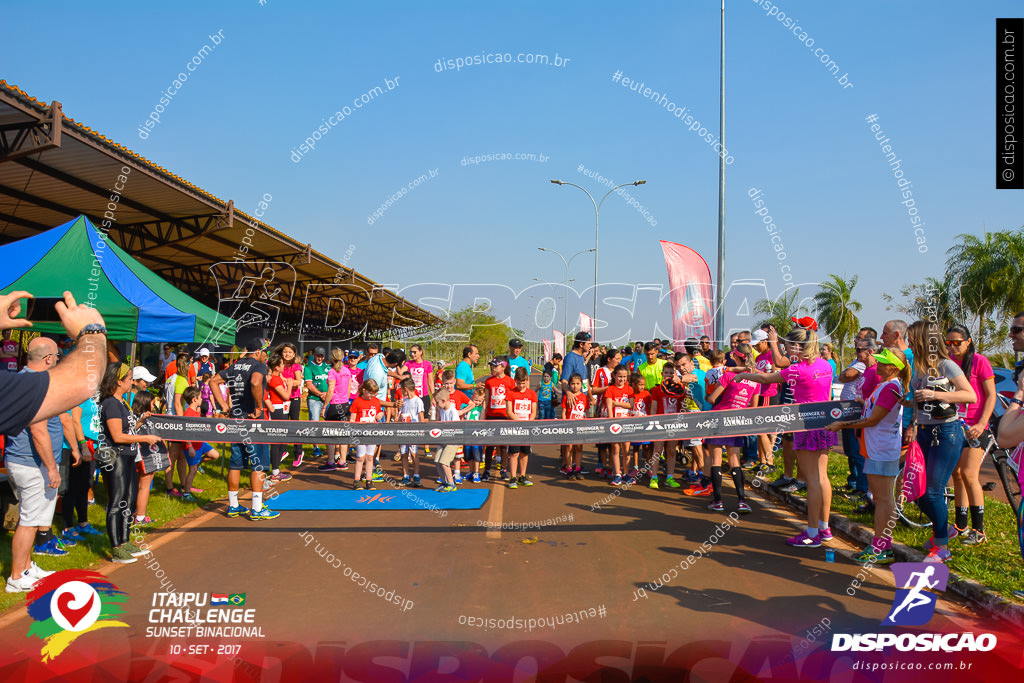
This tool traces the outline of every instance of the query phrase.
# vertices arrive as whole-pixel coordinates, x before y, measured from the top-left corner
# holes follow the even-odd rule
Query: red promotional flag
[[[584,332],[590,333],[592,336],[594,332],[593,327],[593,318],[586,314],[581,312],[579,322],[579,331]]]
[[[554,352],[560,354],[564,357],[565,353],[565,341],[564,334],[557,330],[553,330],[554,342]]]
[[[543,349],[544,361],[547,362],[551,361],[552,357],[552,344],[551,340],[543,339],[542,341],[543,345]]]
[[[672,312],[673,336],[676,346],[681,349],[684,340],[688,337],[697,337],[706,334],[715,339],[712,282],[709,267],[701,256],[693,250],[683,245],[662,240],[661,242],[667,267],[670,287],[670,300]]]

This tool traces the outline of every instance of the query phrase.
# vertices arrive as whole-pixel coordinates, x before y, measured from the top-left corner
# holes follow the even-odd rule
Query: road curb
[[[1024,629],[1024,607],[1008,600],[994,591],[971,579],[962,577],[951,570],[947,590],[956,594],[973,603],[980,611],[1003,620],[1019,628]],[[780,492],[768,486],[765,480],[756,478],[745,472],[744,474],[748,485],[761,494],[764,499],[782,503],[801,512],[806,514],[806,500],[793,494]],[[862,545],[867,545],[873,538],[874,534],[872,529],[843,515],[832,513],[829,521],[830,527]],[[892,548],[899,562],[921,562],[925,556],[920,550],[893,541]]]

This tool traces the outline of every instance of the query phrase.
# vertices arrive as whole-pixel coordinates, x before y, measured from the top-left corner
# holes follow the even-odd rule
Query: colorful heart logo
[[[215,427],[215,431],[219,434],[224,434],[227,430],[226,426],[222,423],[218,423]]]
[[[830,411],[830,415],[834,418],[839,418],[842,413],[841,409],[837,408],[834,408]]]
[[[441,434],[441,430],[436,428],[430,430],[430,436],[434,438],[438,438]]]
[[[101,602],[95,589],[90,585],[81,581],[70,581],[62,585],[55,591],[51,600],[51,610],[54,621],[63,629],[71,631],[82,631],[93,625],[98,618],[101,607]]]
[[[612,424],[609,429],[609,431],[613,434],[617,434],[621,433],[622,429],[621,425],[617,424]]]

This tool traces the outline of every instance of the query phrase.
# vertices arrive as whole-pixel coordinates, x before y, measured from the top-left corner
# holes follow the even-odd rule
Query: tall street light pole
[[[721,24],[720,69],[720,132],[721,148],[719,168],[719,210],[718,233],[718,257],[717,272],[715,336],[721,338],[714,341],[724,341],[725,328],[724,323],[725,232],[725,86],[725,0],[721,0]]]
[[[565,267],[565,292],[564,296],[565,302],[563,308],[563,335],[568,334],[567,323],[568,291],[568,286],[570,281],[575,281],[569,279],[569,267],[572,261],[578,256],[587,253],[596,252],[596,248],[592,249],[583,250],[575,254],[567,261],[561,253],[556,250],[540,247],[538,247],[538,250],[555,254],[562,260]]]
[[[594,247],[595,257],[594,294],[593,313],[593,318],[596,332],[597,309],[598,295],[598,269],[599,255],[598,251],[599,243],[599,213],[604,201],[607,197],[618,189],[629,185],[638,186],[646,183],[646,180],[639,180],[629,183],[625,183],[614,187],[605,194],[599,202],[596,201],[589,191],[577,184],[552,178],[550,182],[557,185],[569,185],[577,188],[586,193],[593,203],[595,210],[595,249]]]

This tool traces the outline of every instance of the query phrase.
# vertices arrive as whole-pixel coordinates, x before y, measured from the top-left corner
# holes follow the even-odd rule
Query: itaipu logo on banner
[[[81,635],[104,628],[117,627],[128,628],[128,624],[112,618],[124,612],[123,604],[129,597],[100,573],[81,570],[64,570],[44,578],[37,582],[27,597],[27,611],[33,622],[28,631],[28,636],[42,639],[41,655],[43,662],[50,661],[62,653]]]

